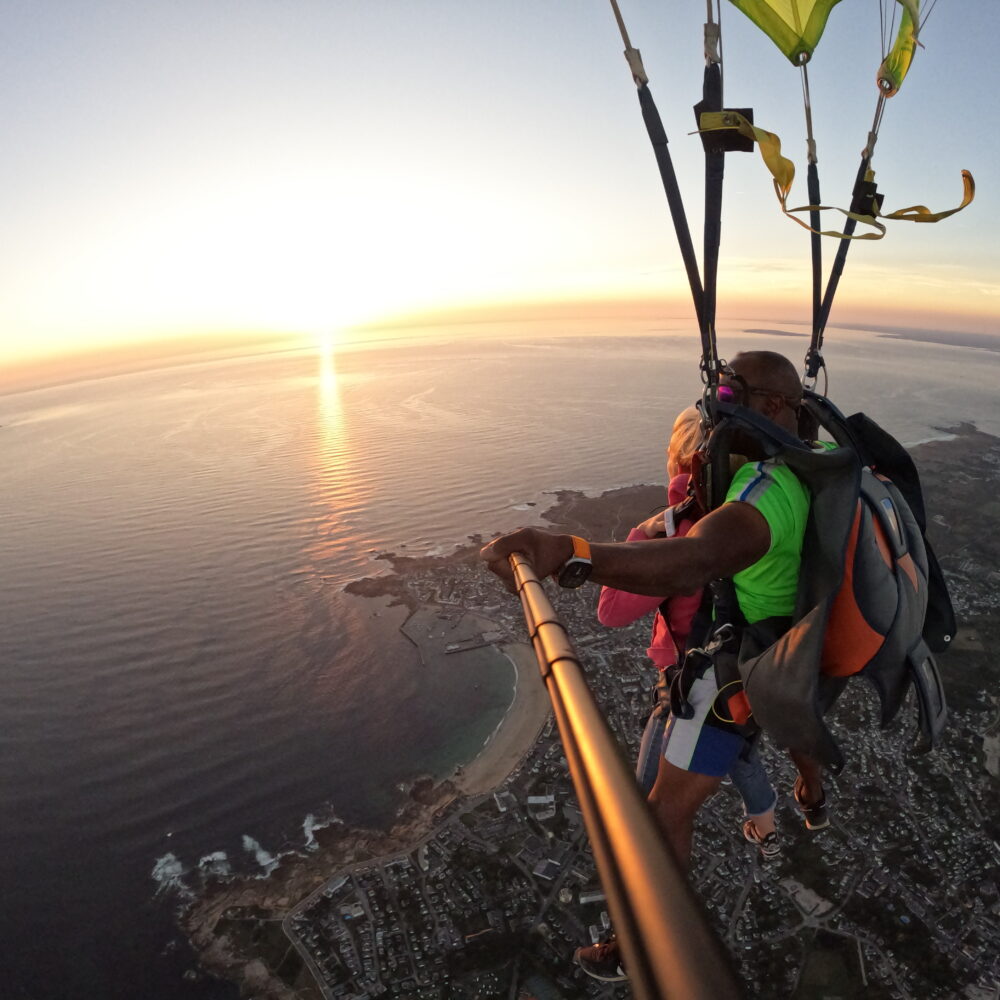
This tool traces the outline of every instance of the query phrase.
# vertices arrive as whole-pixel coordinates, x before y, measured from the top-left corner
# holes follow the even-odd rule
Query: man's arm
[[[724,505],[699,521],[686,537],[627,543],[591,543],[592,571],[590,581],[639,594],[667,596],[692,593],[714,579],[731,576],[759,560],[770,548],[770,531],[766,520],[760,512],[748,504],[733,502]],[[482,549],[480,556],[512,589],[512,575],[507,558],[513,551],[525,555],[538,575],[544,577],[556,572],[573,554],[571,535],[547,532],[536,528],[525,528],[500,537]]]

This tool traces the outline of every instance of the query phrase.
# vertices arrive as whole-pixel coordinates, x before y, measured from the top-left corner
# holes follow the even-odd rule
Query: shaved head
[[[729,372],[723,371],[723,379],[730,378],[738,382],[744,389],[741,400],[744,406],[764,416],[790,433],[798,434],[802,387],[795,366],[783,355],[769,351],[746,351],[735,355],[729,365]],[[747,446],[754,448],[753,443],[749,439],[738,449],[753,457],[754,452],[745,450]]]
[[[741,352],[732,358],[731,365],[734,370],[751,384],[768,389],[794,400],[800,400],[802,393],[802,387],[797,370],[791,361],[778,352],[756,350]]]

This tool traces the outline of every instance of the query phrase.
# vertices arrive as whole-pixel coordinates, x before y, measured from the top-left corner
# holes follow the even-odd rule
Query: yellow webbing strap
[[[788,208],[787,201],[795,175],[795,165],[781,153],[781,142],[778,136],[754,125],[738,112],[725,110],[701,113],[699,131],[706,132],[733,129],[757,143],[762,160],[772,176],[776,194],[784,214],[804,228],[820,235],[844,239],[877,240],[884,236],[887,228],[877,219],[923,222],[935,222],[961,211],[974,199],[975,185],[971,174],[966,170],[962,171],[964,194],[961,204],[954,209],[933,213],[920,204],[885,215],[878,216],[855,213],[835,206],[811,205]],[[837,211],[856,222],[872,228],[873,232],[848,235],[836,230],[816,230],[796,215],[803,213],[827,210]],[[869,172],[869,180],[875,175]]]
[[[931,212],[926,206],[920,205],[911,206],[880,217],[888,219],[918,222],[935,222],[948,217],[960,211],[973,201],[975,194],[975,184],[974,179],[968,170],[962,169],[963,187],[963,197],[961,203],[955,208],[939,212]]]
[[[700,118],[700,131],[715,131],[733,128],[746,138],[756,141],[761,157],[772,176],[776,194],[784,214],[807,230],[831,237],[874,240],[881,239],[885,232],[885,227],[872,216],[853,213],[830,206],[805,206],[789,209],[787,201],[795,175],[795,165],[781,154],[781,141],[777,135],[757,127],[737,112],[731,111],[703,112]],[[796,217],[795,213],[827,210],[832,208],[864,225],[871,227],[876,231],[846,237],[840,231],[834,230],[827,231],[815,230],[807,223]]]

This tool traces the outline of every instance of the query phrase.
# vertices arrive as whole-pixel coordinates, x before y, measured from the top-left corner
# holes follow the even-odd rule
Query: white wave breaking
[[[959,435],[952,433],[943,432],[904,443],[904,448],[909,449],[925,444],[940,441],[949,441],[956,440]]]
[[[243,835],[242,841],[244,849],[253,856],[262,869],[265,877],[269,875],[277,868],[280,863],[280,855],[276,857],[272,855],[263,848],[258,841],[248,835]]]
[[[325,816],[318,818],[311,813],[306,816],[303,822],[303,829],[305,836],[305,847],[307,851],[314,851],[318,849],[319,845],[315,837],[316,831],[335,825],[344,825],[343,821],[335,813],[331,808],[326,812]]]
[[[186,899],[194,899],[194,893],[184,881],[186,870],[183,864],[175,854],[169,852],[156,860],[152,869],[151,876],[158,886],[155,895],[157,897],[170,893]]]
[[[225,851],[217,851],[206,855],[200,859],[198,866],[201,871],[207,875],[218,877],[226,877],[232,874],[232,869]]]
[[[316,821],[314,816],[310,813],[305,818],[303,822],[303,829],[305,837],[305,848],[308,852],[317,850],[319,845],[315,837],[315,831],[319,826]]]

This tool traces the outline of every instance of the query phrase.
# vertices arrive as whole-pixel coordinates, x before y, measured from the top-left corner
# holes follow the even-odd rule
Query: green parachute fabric
[[[899,0],[904,9],[894,45],[879,68],[877,79],[880,90],[887,97],[893,96],[901,85],[911,64],[917,43],[917,26],[919,22],[919,0]]]
[[[823,33],[831,10],[841,0],[730,0],[733,4],[755,23],[778,47],[793,64],[800,65],[810,58]]]
[[[729,0],[774,41],[784,55],[796,66],[808,62],[824,31],[831,10],[841,0]],[[917,26],[919,22],[919,0],[896,0],[904,8],[900,26],[894,45],[884,60],[877,74],[879,88],[885,96],[891,96],[897,92],[910,66],[917,43]]]

